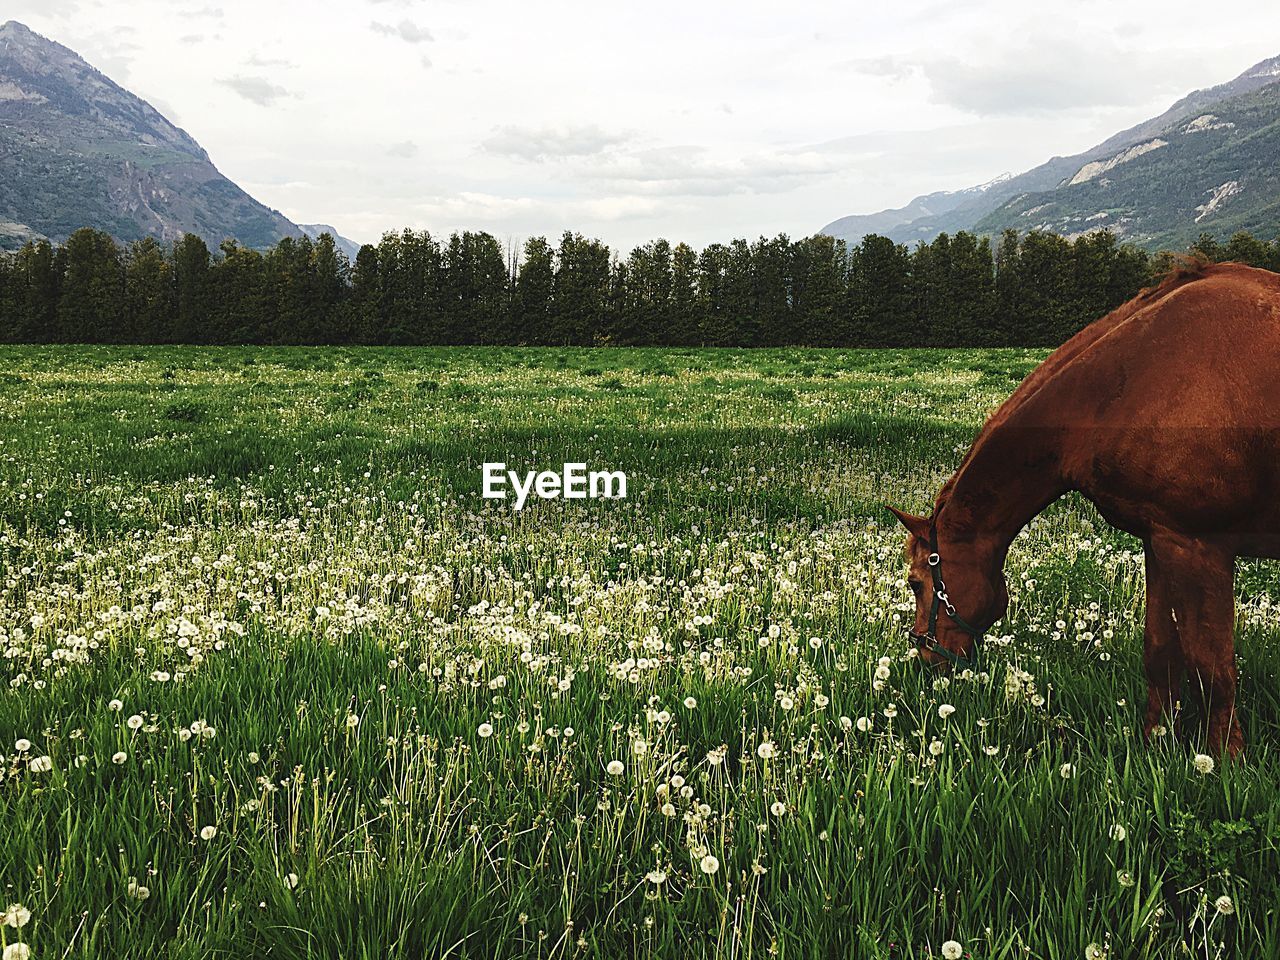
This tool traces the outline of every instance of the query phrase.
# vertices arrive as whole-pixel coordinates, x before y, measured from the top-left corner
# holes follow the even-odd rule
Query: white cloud
[[[1194,51],[1151,50],[1140,43],[1121,43],[1104,28],[1055,25],[1052,31],[1038,24],[1015,30],[1003,43],[988,39],[961,54],[925,50],[918,53],[857,58],[845,64],[855,72],[899,82],[921,77],[928,82],[934,101],[982,116],[1082,111],[1132,103],[1136,92],[1148,95],[1158,90],[1173,95],[1190,87],[1177,77],[1194,63]]]
[[[628,137],[622,134],[607,132],[594,125],[572,126],[557,128],[530,128],[512,125],[499,128],[480,144],[480,148],[488,153],[530,161],[543,161],[597,154],[612,146],[626,142]]]
[[[434,38],[430,31],[406,19],[394,25],[374,20],[370,25],[370,29],[376,33],[392,37],[396,37],[410,44],[417,44],[434,41]]]
[[[220,79],[219,83],[229,88],[246,100],[263,107],[269,107],[282,98],[290,96],[290,92],[285,88],[273,83],[265,77],[257,76],[238,76]]]

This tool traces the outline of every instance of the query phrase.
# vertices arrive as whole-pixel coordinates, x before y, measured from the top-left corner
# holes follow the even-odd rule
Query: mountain
[[[303,231],[278,212],[258,202],[218,171],[203,148],[146,102],[123,89],[70,50],[11,20],[0,27],[0,246],[12,246],[38,235],[61,241],[80,226],[93,226],[127,242],[149,236],[169,241],[185,233],[196,233],[213,246],[230,237],[252,247],[269,246],[285,236],[302,237]]]
[[[344,253],[353,265],[361,245],[341,235],[333,226],[325,224],[300,224],[299,227],[304,234],[314,240],[319,238],[323,234],[328,233],[334,238],[336,247]]]
[[[1188,94],[1159,116],[1120,132],[1081,154],[1052,158],[1034,169],[978,187],[917,198],[899,211],[843,218],[825,226],[821,232],[855,243],[867,232],[879,232],[899,242],[929,241],[942,232],[968,230],[993,235],[1007,228],[1047,230],[1069,236],[1106,226],[1131,241],[1150,248],[1183,246],[1205,231],[1222,234],[1245,228],[1269,237],[1280,225],[1275,213],[1280,162],[1280,56],[1258,63],[1230,82]]]

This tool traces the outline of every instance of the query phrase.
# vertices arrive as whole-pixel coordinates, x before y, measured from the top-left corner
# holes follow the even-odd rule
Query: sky
[[[1162,110],[1189,91],[1229,80],[1256,62],[1280,54],[1280,5],[1273,0],[1236,0],[1220,18],[1200,0],[1077,0],[1049,5],[1022,0],[786,2],[490,0],[7,0],[0,19],[16,19],[69,47],[194,136],[225,175],[297,223],[328,223],[353,240],[370,243],[391,229],[486,230],[508,243],[573,229],[624,251],[658,236],[699,246],[740,236],[809,235],[840,216],[903,205],[917,194],[968,187],[1078,151]]]

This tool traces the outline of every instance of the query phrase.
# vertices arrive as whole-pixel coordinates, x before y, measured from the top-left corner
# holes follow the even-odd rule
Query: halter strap
[[[933,591],[927,633],[921,635],[908,628],[908,634],[918,649],[941,656],[955,668],[977,668],[984,632],[977,629],[959,616],[947,593],[941,570],[941,559],[938,549],[936,520],[930,527],[930,551],[928,563],[931,572]],[[940,609],[945,609],[946,615],[956,627],[973,639],[972,657],[966,657],[941,646],[937,640],[937,623]]]

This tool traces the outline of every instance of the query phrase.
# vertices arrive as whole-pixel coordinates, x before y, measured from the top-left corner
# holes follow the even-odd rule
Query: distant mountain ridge
[[[302,238],[305,230],[259,202],[219,172],[198,142],[143,100],[123,89],[71,50],[12,20],[0,26],[0,247],[17,245],[39,236],[62,242],[73,230],[90,225],[127,242],[149,236],[171,242],[185,233],[199,234],[213,248],[229,237],[252,247],[267,247],[286,237]]]
[[[940,233],[967,230],[994,234],[1005,228],[1042,229],[1070,236],[1104,226],[1143,246],[1184,245],[1205,229],[1227,229],[1235,224],[1253,224],[1264,231],[1280,163],[1280,152],[1269,156],[1257,147],[1272,142],[1271,124],[1280,122],[1280,107],[1271,95],[1280,92],[1280,55],[1258,63],[1229,82],[1188,94],[1160,115],[1114,135],[1085,152],[1067,157],[1055,157],[1024,173],[965,190],[926,195],[897,210],[840,218],[820,231],[856,244],[865,233],[878,232],[900,242],[930,241]],[[1133,179],[1155,174],[1166,179],[1150,190],[1134,190]],[[1204,136],[1191,150],[1177,149],[1160,154],[1178,138]],[[1220,151],[1208,167],[1197,169],[1211,150]],[[1181,126],[1199,121],[1199,126],[1184,134]],[[1217,200],[1206,215],[1200,207]],[[1174,155],[1181,161],[1171,165],[1166,161]],[[1241,177],[1226,175],[1235,168]],[[1219,120],[1230,113],[1236,120]],[[1273,232],[1280,222],[1270,220]]]

